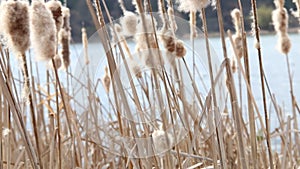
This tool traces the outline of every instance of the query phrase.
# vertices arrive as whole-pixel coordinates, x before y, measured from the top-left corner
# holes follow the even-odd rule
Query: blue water
[[[290,93],[290,89],[285,55],[281,54],[276,48],[277,43],[277,39],[276,35],[265,35],[261,37],[261,43],[263,64],[266,75],[267,80],[271,90],[272,94],[275,94],[276,99],[279,104],[282,105],[286,113],[290,113],[291,108]],[[261,88],[259,66],[258,56],[257,51],[254,47],[254,37],[248,37],[248,46],[249,58],[251,77],[251,84],[254,95],[261,112],[262,110],[262,103]],[[289,56],[293,79],[294,91],[298,104],[300,101],[300,39],[300,34],[292,34],[290,35],[292,46]],[[220,39],[216,37],[212,37],[214,38],[209,38],[211,46],[216,53],[220,61],[223,61],[223,53]],[[72,58],[78,58],[81,53],[81,44],[76,44],[72,46]],[[228,55],[230,58],[233,54],[232,50],[231,45],[228,39],[226,41]],[[238,87],[238,76],[236,72],[234,76],[236,80],[236,87]],[[76,61],[73,60],[71,67],[75,66]],[[195,44],[195,48],[199,48],[199,47],[196,40]],[[131,44],[130,48],[133,49],[135,45]],[[271,103],[268,99],[268,108]],[[205,78],[209,76],[208,74],[204,74]],[[95,51],[100,46],[95,46]],[[188,62],[192,59],[187,58]],[[201,45],[203,49],[203,44],[201,41]],[[244,99],[244,104],[246,104],[246,100]]]

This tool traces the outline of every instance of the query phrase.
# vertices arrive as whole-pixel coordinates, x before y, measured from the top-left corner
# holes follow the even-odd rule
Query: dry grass
[[[256,44],[253,48],[247,48],[248,41],[244,27],[242,2],[238,0],[240,13],[235,16],[237,34],[233,36],[229,30],[227,36],[223,28],[222,11],[219,0],[214,3],[218,17],[223,54],[223,60],[220,64],[215,61],[209,41],[209,31],[206,24],[205,8],[208,1],[191,8],[185,4],[180,4],[185,12],[191,12],[191,21],[186,24],[190,26],[191,49],[175,33],[183,25],[177,25],[174,18],[173,1],[158,0],[160,16],[163,26],[158,28],[152,10],[150,0],[132,0],[137,10],[129,14],[131,18],[126,18],[118,25],[113,21],[104,0],[86,1],[87,4],[96,26],[99,40],[105,52],[105,67],[101,68],[104,76],[95,81],[92,67],[95,63],[88,49],[95,44],[88,44],[86,32],[83,27],[83,51],[82,61],[73,73],[69,73],[76,67],[69,66],[69,41],[70,30],[68,20],[63,18],[62,28],[66,35],[63,48],[67,52],[63,53],[65,71],[58,71],[59,48],[60,42],[54,39],[56,43],[56,55],[51,57],[49,70],[39,70],[39,62],[34,62],[28,50],[19,54],[22,63],[19,72],[14,74],[11,55],[17,55],[11,49],[18,48],[12,46],[7,47],[0,46],[0,154],[0,168],[143,168],[147,169],[160,168],[290,168],[299,169],[300,163],[299,128],[298,123],[300,110],[296,101],[289,58],[286,51],[287,70],[289,79],[290,89],[281,89],[291,93],[292,115],[285,118],[282,106],[276,100],[276,93],[272,94],[264,72],[262,51],[264,46],[260,46],[260,36],[256,13],[256,1],[252,0],[254,29]],[[253,94],[261,90],[252,90],[248,54],[248,50],[257,50],[260,67],[260,75],[263,107],[259,108]],[[203,80],[201,65],[197,64],[198,33],[194,26],[196,23],[197,11],[201,13],[200,18],[203,24],[205,57],[209,81]],[[238,79],[233,74],[231,62],[227,55],[226,36],[230,40],[236,59]],[[270,111],[267,106],[267,102],[271,102],[279,125],[272,132],[269,126]],[[122,0],[119,0],[124,14],[128,12]],[[104,23],[103,12],[109,17],[109,23]],[[129,43],[136,45],[137,53],[131,50]],[[131,43],[126,36],[136,34]],[[22,97],[22,89],[27,89],[26,98]],[[128,22],[137,24],[132,30]],[[128,26],[126,33],[122,33],[123,26]],[[242,97],[247,94],[246,107]],[[277,141],[276,150],[271,143]],[[13,45],[13,37],[8,45]],[[188,53],[193,59],[186,58]],[[241,116],[246,113],[248,118]],[[5,34],[8,38],[13,35]],[[197,2],[190,0],[190,4]],[[244,86],[247,91],[242,91]]]

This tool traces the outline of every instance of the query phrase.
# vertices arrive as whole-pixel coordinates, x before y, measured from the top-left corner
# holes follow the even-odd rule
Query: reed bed
[[[252,6],[253,34],[256,46],[247,47],[249,37],[244,27],[244,15],[242,3],[238,0],[238,5],[231,13],[235,30],[224,30],[221,4],[220,0],[157,0],[159,10],[154,12],[149,0],[132,0],[135,11],[129,11],[122,0],[117,0],[124,15],[118,21],[113,21],[105,0],[86,0],[97,31],[90,39],[87,34],[86,29],[82,27],[82,53],[78,55],[78,63],[72,67],[71,46],[70,11],[65,3],[53,0],[46,2],[42,0],[25,1],[17,0],[1,1],[0,32],[1,36],[0,55],[0,168],[99,168],[103,169],[112,168],[204,168],[252,168],[300,169],[299,117],[300,111],[296,98],[300,96],[294,92],[293,77],[289,59],[289,52],[292,45],[287,32],[288,26],[288,14],[284,6],[285,0],[275,0],[276,8],[273,13],[273,23],[278,39],[278,55],[285,54],[290,88],[285,90],[290,93],[292,115],[286,116],[282,105],[276,101],[276,96],[268,82],[264,69],[262,52],[264,48],[260,43],[260,31],[258,23],[256,0],[251,0]],[[209,42],[209,32],[205,13],[209,5],[213,6],[217,13],[223,60],[218,60]],[[256,49],[259,62],[259,70],[250,70],[251,56],[247,52]],[[261,89],[251,87],[251,71],[260,72]],[[266,103],[271,103],[272,110],[275,110],[278,127],[270,128],[270,110]],[[189,14],[189,21],[185,21],[173,15],[178,10]],[[299,1],[294,0],[298,10],[291,12],[299,19]],[[262,92],[262,101],[254,99],[254,92]],[[196,27],[197,17],[202,21],[201,29]],[[227,49],[225,37],[229,39],[231,49]],[[233,56],[229,57],[228,50],[233,50]],[[108,23],[104,22],[104,13],[108,18]],[[204,80],[204,70],[209,78]],[[95,46],[99,50],[94,57]],[[247,100],[241,100],[246,93]]]

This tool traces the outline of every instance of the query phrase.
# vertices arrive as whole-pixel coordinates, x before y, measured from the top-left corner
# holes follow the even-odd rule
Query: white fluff
[[[133,12],[127,11],[123,14],[125,15],[120,19],[120,23],[123,29],[123,35],[126,36],[133,36],[136,32],[137,30],[138,18]]]
[[[193,11],[194,12],[201,11],[201,9],[205,8],[211,3],[210,0],[177,0],[177,2],[179,5],[178,10],[181,11],[185,12],[189,12]]]
[[[30,39],[29,18],[29,14],[28,10],[29,6],[27,2],[21,1],[15,1],[9,0],[11,1],[5,1],[1,3],[1,11],[0,9],[1,15],[1,20],[0,24],[1,29],[0,29],[3,34],[7,39],[8,43],[8,45],[16,54],[23,53],[29,48],[30,44]]]
[[[51,0],[46,3],[46,7],[52,12],[53,18],[55,21],[56,26],[57,30],[57,32],[59,31],[62,26],[63,22],[62,9],[62,5],[60,1]]]
[[[160,129],[158,130],[154,130],[154,133],[153,131],[152,135],[154,146],[155,153],[161,154],[172,148],[172,146],[174,142],[173,138],[172,138],[171,134],[167,133],[164,131]]]
[[[30,21],[32,47],[34,48],[35,56],[37,60],[48,60],[52,59],[55,55],[56,51],[56,27],[54,19],[53,19],[51,11],[47,9],[44,2],[39,0],[33,0],[32,3],[30,14],[31,22]]]

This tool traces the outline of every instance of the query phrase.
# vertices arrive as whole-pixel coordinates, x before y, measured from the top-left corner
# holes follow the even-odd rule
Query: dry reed
[[[84,68],[78,71],[85,76],[84,81],[76,74],[54,70],[53,74],[47,71],[47,82],[43,83],[37,66],[35,71],[31,70],[34,62],[25,56],[30,44],[29,35],[30,34],[35,55],[46,60],[51,59],[53,68],[58,68],[62,63],[66,68],[70,61],[70,35],[69,11],[62,7],[62,16],[59,9],[62,5],[57,1],[45,2],[34,0],[30,8],[24,1],[5,1],[1,3],[1,15],[3,31],[9,41],[9,48],[0,48],[0,127],[4,130],[0,130],[0,168],[163,168],[297,168],[299,164],[299,148],[297,116],[297,106],[288,56],[286,56],[293,114],[285,120],[283,116],[284,110],[272,95],[263,68],[259,33],[256,10],[256,1],[252,0],[255,39],[259,57],[265,119],[263,123],[258,104],[259,100],[255,100],[251,86],[246,33],[244,25],[242,4],[239,0],[239,10],[233,10],[235,34],[228,34],[236,59],[236,68],[240,75],[239,84],[247,88],[249,122],[242,115],[242,97],[237,97],[237,90],[227,54],[221,4],[219,0],[213,2],[217,9],[224,59],[216,73],[213,64],[205,11],[210,1],[178,1],[180,10],[190,12],[190,37],[196,40],[196,17],[195,12],[199,11],[203,26],[210,84],[208,91],[203,94],[201,88],[208,88],[204,83],[200,83],[196,77],[200,75],[198,64],[189,65],[186,58],[196,51],[198,43],[190,51],[181,37],[176,35],[177,25],[174,15],[175,8],[170,0],[164,5],[165,1],[159,0],[159,10],[163,24],[162,28],[154,19],[150,1],[133,0],[137,11],[127,11],[123,1],[118,0],[124,15],[119,24],[113,22],[104,0],[94,2],[95,11],[90,0],[86,2],[98,28],[105,27],[103,8],[109,20],[111,39],[106,29],[99,29],[99,37],[106,52],[106,65],[103,78],[98,79],[101,85],[93,84],[89,56],[89,44],[86,29],[82,27],[82,36]],[[287,34],[288,19],[286,11],[281,4],[274,14],[275,26],[281,46],[280,51],[287,55],[291,46]],[[225,110],[218,110],[220,101],[216,94],[218,82],[226,70],[229,99],[225,104]],[[279,125],[274,131],[270,131],[266,106],[267,100],[264,89],[265,83],[271,98],[272,105],[276,110]],[[12,71],[14,67],[10,57],[11,51],[23,59],[21,72],[25,79],[20,78]],[[30,105],[28,112],[25,104],[19,98],[24,85],[27,91]],[[126,37],[133,37],[136,50],[131,50]],[[280,139],[280,150],[271,148],[271,142],[276,140]],[[166,59],[172,64],[171,74],[177,74],[175,79],[169,76]],[[148,115],[145,111],[148,103],[155,107]],[[70,80],[62,83],[59,77],[65,73]],[[125,84],[122,78],[123,74],[132,80]],[[118,70],[120,63],[124,63],[125,73]],[[42,24],[50,26],[49,32],[44,32]],[[58,53],[57,43],[62,46],[63,53]],[[87,92],[77,99],[76,92]],[[43,45],[36,45],[46,41],[48,52]],[[48,119],[41,115],[46,112],[50,113]],[[18,7],[5,9],[7,4]],[[140,52],[141,56],[135,57],[134,51]],[[184,86],[190,83],[191,89],[187,90]],[[17,23],[9,21],[16,19],[23,21]],[[142,72],[145,66],[151,72]],[[107,95],[102,95],[98,89],[105,91]],[[25,41],[19,43],[21,36]],[[136,123],[135,117],[142,122]],[[82,113],[76,106],[82,107]],[[147,142],[139,141],[150,138]],[[167,52],[161,52],[163,47]],[[31,20],[27,17],[30,12]],[[144,14],[144,10],[151,13]],[[25,118],[32,118],[30,122]],[[156,111],[162,114],[157,115]],[[27,130],[32,129],[32,133]]]

